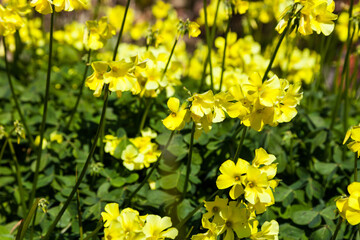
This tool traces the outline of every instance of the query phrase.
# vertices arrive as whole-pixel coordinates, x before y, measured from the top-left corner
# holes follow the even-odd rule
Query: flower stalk
[[[236,162],[239,157],[243,144],[246,134],[247,131],[247,127],[244,127],[242,131],[242,135],[238,146],[234,156],[233,161]]]
[[[31,194],[29,201],[29,209],[32,205],[35,197],[37,185],[39,174],[40,163],[42,154],[42,144],[43,142],[45,129],[47,114],[49,95],[50,88],[51,70],[52,65],[53,39],[54,17],[55,13],[54,10],[51,14],[50,27],[49,51],[48,65],[47,69],[46,82],[45,96],[44,100],[44,104],[42,120],[40,128],[40,140],[39,145],[37,149],[37,155],[35,169],[34,177]]]

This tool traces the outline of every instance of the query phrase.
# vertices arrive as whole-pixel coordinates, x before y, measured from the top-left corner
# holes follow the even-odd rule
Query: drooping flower
[[[93,95],[98,98],[101,94],[104,84],[105,84],[104,75],[107,71],[108,67],[109,66],[107,62],[101,61],[95,61],[97,62],[93,62],[91,65],[94,71],[92,75],[91,75],[86,79],[85,86],[90,88],[91,90],[95,90],[94,91]]]
[[[35,10],[40,13],[44,15],[48,14],[53,12],[52,4],[51,0],[33,0],[30,2],[30,6],[33,7],[35,7]]]
[[[174,131],[175,130],[180,130],[184,128],[185,124],[186,117],[188,110],[186,109],[184,103],[180,108],[180,100],[174,97],[172,97],[168,99],[167,105],[171,112],[171,114],[163,120],[163,123],[167,129]]]

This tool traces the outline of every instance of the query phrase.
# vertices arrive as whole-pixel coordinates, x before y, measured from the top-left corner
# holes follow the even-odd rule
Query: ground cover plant
[[[243,239],[360,239],[360,175],[357,171],[360,152],[358,45],[360,3],[355,1],[305,0],[246,1],[242,0],[178,1],[42,0],[4,0],[0,5],[0,219],[0,239],[143,239],[150,240],[163,239],[224,240]]]

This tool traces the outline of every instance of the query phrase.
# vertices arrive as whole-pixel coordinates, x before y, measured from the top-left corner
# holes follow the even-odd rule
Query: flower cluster
[[[116,34],[116,30],[114,26],[108,22],[108,18],[105,16],[98,21],[95,20],[86,22],[85,36],[84,41],[85,39],[85,44],[88,48],[93,50],[97,50],[101,48],[105,45],[106,41]]]
[[[342,197],[336,201],[336,206],[339,211],[342,218],[347,220],[351,225],[356,225],[360,223],[360,182],[352,182],[348,187],[348,191],[350,195],[349,197]]]
[[[117,152],[117,148],[122,141],[124,141],[124,138],[120,138],[110,135],[106,135],[104,140],[105,144],[105,151],[116,158],[121,158],[125,167],[130,170],[140,170],[144,168],[144,167],[149,168],[150,164],[156,162],[161,153],[158,149],[158,144],[151,142],[152,139],[156,138],[157,134],[149,129],[150,130],[145,131],[141,131],[142,135],[141,137],[131,138],[129,139],[130,143],[125,148],[122,152]]]
[[[278,180],[272,179],[276,176],[277,164],[273,163],[276,159],[274,155],[268,154],[264,149],[260,148],[255,151],[255,157],[251,164],[242,159],[238,159],[236,164],[231,160],[225,161],[220,167],[221,174],[216,181],[218,189],[225,189],[231,187],[229,194],[232,199],[238,201],[233,201],[216,196],[215,201],[206,201],[205,205],[207,212],[203,215],[202,222],[203,227],[208,230],[206,233],[194,235],[192,240],[209,239],[214,239],[225,232],[225,239],[234,240],[234,231],[238,238],[265,239],[276,239],[279,232],[279,224],[274,220],[264,223],[259,232],[257,227],[259,223],[256,219],[256,215],[265,212],[267,207],[274,204],[274,200],[273,191],[278,184]]]
[[[168,105],[171,113],[163,122],[166,127],[171,130],[180,130],[184,127],[184,122],[189,121],[187,111],[189,111],[191,118],[196,124],[195,138],[199,137],[203,129],[206,132],[210,131],[212,123],[222,122],[225,118],[225,112],[232,118],[239,118],[244,125],[252,128],[257,131],[261,131],[265,125],[275,126],[279,123],[288,122],[297,114],[296,106],[300,103],[302,96],[300,92],[301,83],[297,82],[290,85],[286,79],[279,79],[276,75],[262,83],[260,75],[255,73],[240,85],[232,86],[228,92],[221,92],[215,95],[210,90],[201,94],[194,93],[188,100],[191,106],[186,109],[186,105],[180,106],[179,100],[173,98],[168,100]]]
[[[335,2],[331,0],[332,1],[322,0],[295,0],[293,6],[286,9],[284,16],[279,22],[276,29],[279,33],[283,32],[288,24],[296,24],[299,32],[303,35],[310,35],[314,31],[318,34],[322,33],[326,36],[330,35],[334,29],[335,25],[333,21],[337,19],[337,15],[333,13],[335,6]]]
[[[37,0],[33,0],[29,3],[31,7],[35,7],[35,10],[39,12],[40,13],[45,15],[53,12],[54,7],[56,12],[67,11],[71,11],[79,9],[84,9],[88,8],[90,4],[88,0]]]
[[[159,240],[163,240],[167,238],[174,239],[178,234],[178,229],[171,227],[172,223],[170,217],[161,217],[157,215],[149,214],[141,216],[138,211],[128,208],[119,211],[119,205],[116,203],[110,203],[105,206],[105,212],[101,213],[104,223],[105,230],[104,228],[105,239],[121,240],[130,239]]]

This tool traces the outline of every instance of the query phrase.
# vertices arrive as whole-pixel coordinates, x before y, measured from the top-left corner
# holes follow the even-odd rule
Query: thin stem
[[[37,212],[38,205],[37,205],[35,210],[33,219],[31,229],[30,236],[30,240],[34,239],[33,238],[35,224],[36,220]]]
[[[202,203],[201,203],[191,212],[179,223],[174,227],[178,229],[179,231],[181,228],[193,215],[203,206],[204,202]],[[219,194],[220,190],[218,190],[210,196],[206,201],[210,201],[212,199],[217,195]]]
[[[49,239],[50,235],[56,226],[56,225],[62,216],[76,193],[79,186],[86,174],[87,169],[90,162],[94,154],[96,148],[97,142],[99,138],[102,127],[105,121],[105,114],[107,106],[108,100],[108,85],[106,85],[105,89],[104,102],[101,115],[100,122],[98,126],[97,131],[92,144],[89,155],[88,156],[83,168],[76,183],[73,188],[71,192],[60,211],[53,222],[49,228],[47,233],[44,238],[44,240],[45,240]]]
[[[134,196],[135,196],[140,189],[145,185],[152,174],[159,164],[161,159],[162,158],[164,153],[167,149],[170,144],[175,132],[176,131],[172,131],[170,136],[166,144],[164,149],[163,149],[161,154],[158,158],[157,160],[152,166],[149,172],[137,188],[131,194],[127,201],[127,204],[129,204]]]
[[[247,130],[247,127],[244,127],[240,141],[238,147],[234,156],[233,161],[236,162],[239,157],[243,144],[246,134]]]
[[[46,85],[44,103],[43,113],[42,120],[40,128],[40,140],[39,145],[37,151],[37,157],[36,161],[34,177],[33,182],[31,194],[29,201],[29,209],[32,205],[35,197],[38,179],[39,173],[40,164],[42,153],[42,145],[44,137],[45,127],[46,124],[47,110],[49,96],[50,84],[51,74],[52,58],[53,38],[54,18],[55,12],[54,10],[51,14],[50,29],[49,50],[48,66],[47,68]]]
[[[83,231],[82,220],[81,207],[80,202],[79,189],[77,189],[77,194],[76,198],[77,202],[78,220],[79,224],[79,230],[80,240],[83,240]],[[76,170],[76,181],[77,179],[77,168]]]
[[[7,138],[6,138],[4,143],[1,149],[0,154],[0,162],[1,162],[5,149],[8,143],[7,144],[8,140]]]
[[[218,0],[216,9],[214,19],[213,26],[211,30],[211,42],[213,46],[216,31],[217,27],[216,22],[218,14],[219,7],[220,5],[220,1],[222,0]],[[199,92],[201,91],[204,84],[205,80],[207,65],[209,61],[209,56],[210,58],[209,51],[205,60],[202,74],[201,81],[199,88]]]
[[[88,70],[90,62],[91,49],[89,49],[87,55],[87,60],[84,71],[79,93],[74,107],[70,116],[70,118],[66,126],[66,129],[69,129],[71,125],[73,118],[77,110],[77,108],[79,104],[83,91],[84,86],[87,75]]]
[[[204,14],[205,22],[206,40],[208,48],[208,60],[210,68],[210,74],[211,86],[210,86],[212,91],[214,91],[213,80],[212,64],[211,57],[211,50],[212,46],[210,38],[211,37],[209,31],[208,21],[207,16],[207,2],[208,1],[204,0],[203,1]],[[216,21],[214,24],[216,25]]]
[[[20,105],[17,96],[16,96],[14,87],[12,81],[11,77],[10,72],[9,64],[7,58],[7,49],[5,37],[3,37],[4,57],[5,65],[8,81],[10,88],[15,104],[17,110],[19,114],[21,121],[22,122],[26,132],[29,140],[30,146],[34,149],[36,148],[34,142],[34,140],[31,134],[25,118],[20,107]]]
[[[225,38],[223,54],[221,69],[221,74],[220,81],[219,92],[221,92],[223,80],[223,77],[225,69],[226,52],[227,45],[227,41],[228,35],[230,28],[230,15],[227,23],[227,26],[225,34]]]
[[[354,166],[354,182],[357,182],[357,167],[358,169],[357,164],[357,159],[358,161],[357,153],[355,153]]]
[[[12,157],[15,165],[16,178],[18,183],[20,199],[21,203],[23,216],[25,217],[27,212],[25,200],[25,193],[23,187],[21,175],[20,168],[13,145],[9,136],[7,136],[7,140]]]
[[[152,104],[152,100],[151,98],[146,101],[146,105],[144,113],[141,120],[138,132],[138,134],[140,134],[142,129],[144,128],[145,122],[149,111]]]
[[[337,224],[336,227],[335,231],[331,239],[331,240],[335,240],[338,233],[340,229],[342,221],[343,221],[342,217],[340,216]]]
[[[195,122],[193,122],[193,123],[190,140],[189,150],[187,164],[186,168],[186,172],[184,186],[182,194],[182,200],[185,199],[187,191],[188,184],[191,170],[191,164],[192,158],[193,146],[195,131]]]
[[[335,124],[335,120],[338,109],[340,105],[342,93],[346,94],[345,96],[347,96],[346,89],[345,90],[343,85],[344,81],[344,77],[347,71],[349,63],[349,60],[351,45],[354,35],[355,31],[354,29],[353,34],[349,35],[350,34],[350,30],[349,28],[347,43],[347,48],[345,57],[344,62],[343,68],[341,73],[341,77],[340,86],[338,90],[338,92],[336,100],[332,113],[332,115],[329,129],[332,130]],[[352,4],[350,5],[351,9],[352,9]],[[351,4],[353,1],[354,0],[351,0]],[[345,123],[344,126],[348,124],[346,123]],[[349,19],[349,23],[350,25],[350,21]],[[347,130],[346,128],[345,131]]]
[[[283,40],[284,39],[291,24],[287,24],[287,25],[283,32],[280,36],[279,40],[271,57],[270,61],[266,70],[263,76],[262,81],[263,83],[266,80],[267,76],[271,69],[273,63],[275,59],[277,53],[280,47]]]
[[[101,217],[98,223],[96,228],[95,228],[93,232],[89,233],[91,234],[87,236],[84,240],[88,240],[96,235],[103,226],[102,221],[102,217]]]
[[[116,59],[117,54],[119,45],[120,44],[123,32],[126,19],[127,13],[129,8],[130,2],[132,0],[127,0],[127,1],[124,14],[123,18],[122,23],[118,37],[115,48],[113,55],[113,59],[111,60],[115,61]]]
[[[165,75],[169,66],[170,62],[174,52],[176,46],[178,41],[178,37],[176,37],[170,53],[169,57],[163,72],[162,77],[162,79]]]

